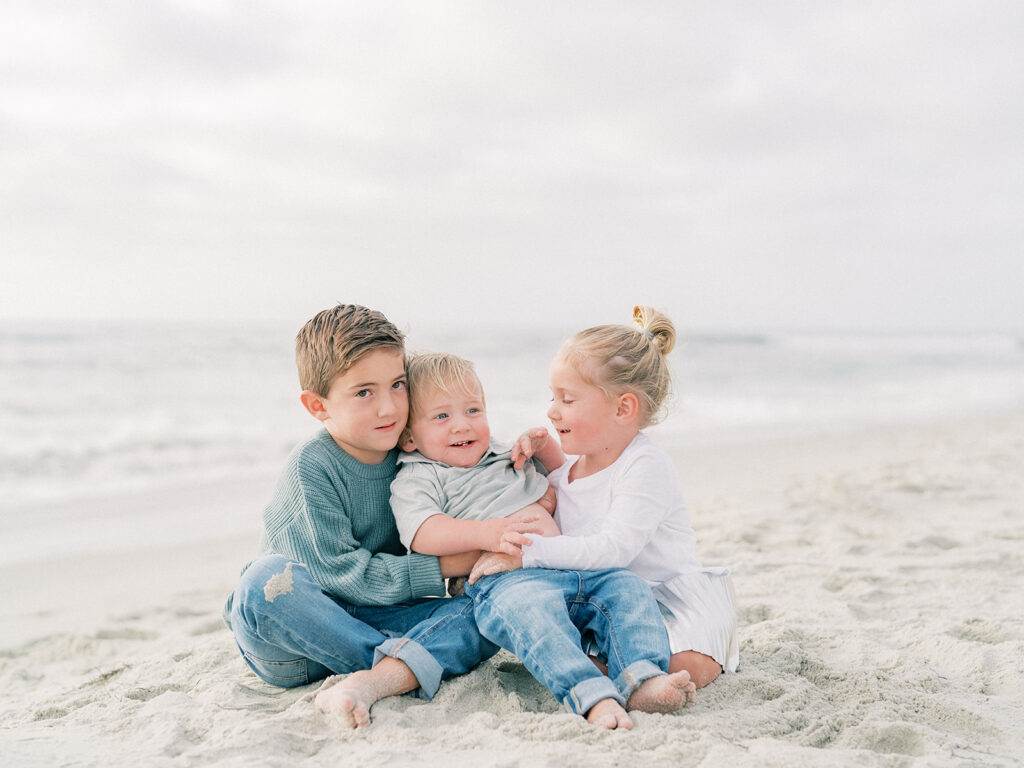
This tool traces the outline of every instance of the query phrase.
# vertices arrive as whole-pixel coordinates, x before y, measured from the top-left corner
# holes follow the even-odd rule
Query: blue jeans
[[[388,655],[404,662],[417,678],[422,696],[432,699],[443,679],[468,672],[472,667],[497,652],[497,647],[481,636],[474,622],[472,602],[467,598],[426,598],[390,606],[352,606],[323,592],[303,565],[280,555],[268,555],[255,560],[243,574],[233,596],[230,620],[233,634],[247,664],[263,681],[285,688],[301,686],[330,676],[368,669]]]
[[[568,711],[584,715],[594,704],[611,697],[624,706],[631,693],[647,678],[667,673],[670,653],[668,636],[658,606],[648,585],[629,570],[574,571],[531,568],[492,575],[466,586],[466,594],[473,598],[477,625],[483,636],[515,654],[538,680],[546,685]],[[591,638],[608,664],[607,677],[597,669],[582,648],[581,635]]]

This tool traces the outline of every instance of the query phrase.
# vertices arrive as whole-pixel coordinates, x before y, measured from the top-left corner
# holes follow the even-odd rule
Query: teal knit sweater
[[[260,555],[277,553],[303,563],[324,591],[346,602],[359,605],[389,605],[421,597],[445,595],[445,587],[437,557],[405,552],[389,504],[391,482],[396,474],[397,450],[393,450],[381,464],[365,465],[343,451],[324,428],[291,452],[271,499],[263,513],[264,528]]]

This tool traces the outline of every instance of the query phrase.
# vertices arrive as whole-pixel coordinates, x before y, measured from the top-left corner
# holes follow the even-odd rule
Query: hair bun
[[[646,305],[636,305],[633,309],[633,320],[640,330],[647,334],[661,354],[666,355],[670,353],[675,346],[676,334],[672,321],[664,314]]]

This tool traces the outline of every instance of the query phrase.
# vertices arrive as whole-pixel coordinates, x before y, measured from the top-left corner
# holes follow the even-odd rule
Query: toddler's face
[[[408,424],[408,435],[401,443],[403,451],[417,450],[429,459],[455,467],[472,467],[482,458],[488,448],[490,435],[482,389],[479,385],[475,390],[469,391],[456,386],[448,393],[432,387],[425,389],[421,387],[413,396],[417,405],[415,416],[410,417]]]

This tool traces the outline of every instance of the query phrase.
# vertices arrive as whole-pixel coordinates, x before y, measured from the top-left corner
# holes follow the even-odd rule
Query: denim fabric
[[[648,585],[628,570],[575,571],[531,568],[483,577],[474,585],[466,585],[466,594],[473,598],[477,624],[483,636],[517,655],[531,673],[550,690],[569,712],[584,714],[600,700],[611,697],[623,705],[639,684],[650,677],[667,673],[670,653],[668,637],[657,604]],[[581,634],[585,632],[608,663],[608,677],[601,674],[581,648]]]
[[[308,684],[328,676],[370,668],[387,655],[404,661],[417,677],[423,697],[432,698],[443,679],[466,672],[498,649],[479,634],[474,621],[473,604],[468,598],[427,598],[390,606],[353,606],[324,593],[303,565],[280,555],[268,555],[257,560],[245,571],[235,591],[232,605],[231,626],[246,663],[263,681],[286,688]]]

